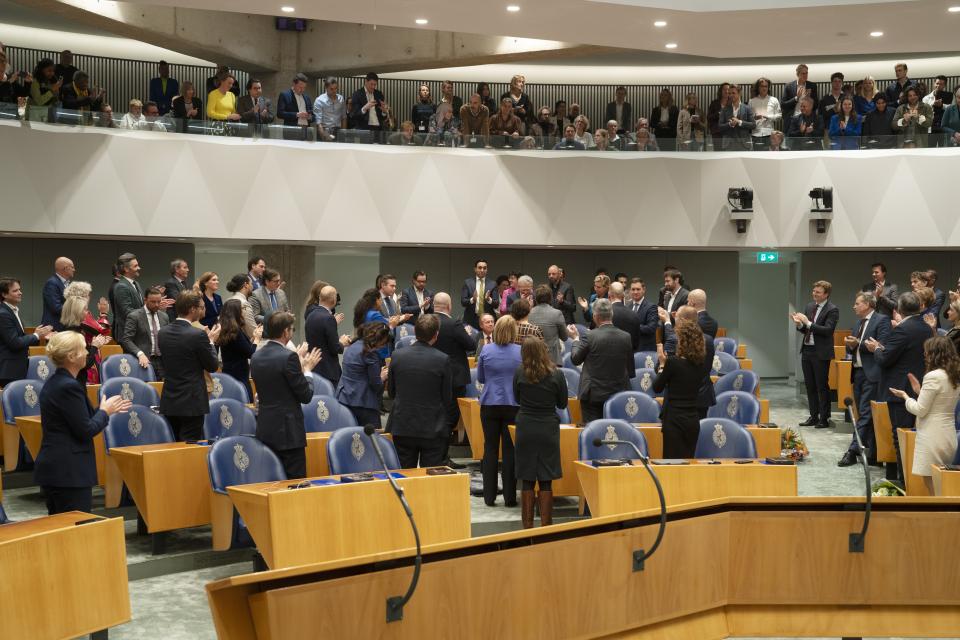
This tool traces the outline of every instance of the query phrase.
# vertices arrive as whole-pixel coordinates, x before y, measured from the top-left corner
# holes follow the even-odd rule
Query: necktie
[[[158,335],[158,323],[156,313],[154,312],[150,314],[150,325],[152,345],[152,356],[159,356]]]
[[[640,304],[635,302],[633,305],[633,311],[634,313],[638,312]]]
[[[271,292],[269,294],[271,303],[271,307],[275,312],[278,308],[275,292]]]
[[[138,299],[142,307],[143,301],[143,299],[141,290],[139,285],[137,281],[133,281],[133,285],[134,289],[137,293]]]
[[[483,314],[484,305],[485,289],[485,282],[482,280],[478,280],[477,284],[476,301],[476,312],[478,316]]]
[[[485,344],[491,344],[492,340],[491,341],[491,336],[487,335],[486,337],[485,335]]]
[[[391,297],[384,297],[384,305],[387,311],[389,316],[395,315],[394,310],[394,306],[393,301]]]

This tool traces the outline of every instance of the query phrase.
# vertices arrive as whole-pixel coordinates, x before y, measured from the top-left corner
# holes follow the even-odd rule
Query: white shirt
[[[298,94],[294,91],[294,97],[297,104],[298,113],[307,111],[305,101],[302,94]],[[298,118],[298,126],[305,126],[308,124],[308,120],[305,118]]]
[[[147,124],[145,116],[141,113],[138,117],[130,113],[126,113],[121,119],[118,125],[119,128],[126,129],[145,129]]]
[[[621,127],[624,127],[623,118],[623,103],[615,102],[616,108],[616,119],[618,123]]]
[[[422,309],[424,302],[424,292],[414,287],[415,294],[419,305]]]
[[[376,109],[376,105],[368,110],[368,124],[371,126],[380,126],[380,122],[377,116]],[[368,92],[366,94],[367,102],[375,99],[375,94]]]
[[[809,330],[815,322],[819,314],[827,302],[825,301],[817,305],[813,317],[808,319],[808,322],[806,326],[807,332],[803,343],[808,346],[814,346],[813,332]]]
[[[643,304],[645,298],[641,298],[639,301],[635,301],[631,300],[630,305],[631,310],[635,312],[639,311],[639,306]]]
[[[861,343],[862,339],[864,333],[865,333],[870,320],[874,314],[874,311],[870,311],[868,315],[863,319],[863,329],[860,335],[856,336]],[[859,368],[862,367],[861,354],[859,346],[860,346],[859,342],[855,352],[855,366]]]
[[[782,114],[781,108],[778,99],[769,95],[764,98],[754,97],[749,101],[749,105],[754,112],[756,125],[752,135],[758,137],[765,137],[770,136],[773,130],[774,121],[780,118]]]
[[[23,330],[23,325],[21,320],[19,316],[19,312],[18,307],[14,306],[7,302],[3,303],[10,308],[13,312],[20,326],[21,330]]]

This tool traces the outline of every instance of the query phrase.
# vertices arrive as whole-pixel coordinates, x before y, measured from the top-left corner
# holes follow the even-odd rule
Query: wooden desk
[[[668,506],[721,498],[747,496],[797,496],[797,466],[765,465],[758,462],[743,464],[724,461],[719,464],[710,464],[694,460],[688,465],[652,465],[660,480]],[[659,508],[659,499],[654,483],[640,463],[636,461],[632,467],[594,467],[591,463],[575,462],[575,468],[592,515],[598,517]]]
[[[458,401],[461,411],[462,422],[469,438],[472,459],[482,460],[485,439],[483,433],[480,412],[479,400],[475,398],[459,398]],[[575,398],[568,398],[568,409],[570,413],[570,418],[573,424],[579,424],[582,420],[581,409],[579,399]],[[502,454],[498,454],[498,460],[502,460]]]
[[[42,424],[39,416],[16,417],[16,427],[24,441],[27,449],[35,461],[39,453],[42,440]],[[98,486],[106,487],[107,483],[107,468],[104,439],[102,432],[93,438],[98,482]]]
[[[15,639],[73,638],[121,624],[131,619],[123,522],[122,518],[102,519],[78,527],[75,523],[96,517],[86,513],[72,512],[0,526],[0,638]]]
[[[313,487],[291,490],[286,487],[296,481],[286,481],[228,487],[229,495],[269,567],[278,568],[345,558],[365,554],[414,547],[414,540],[407,517],[387,481],[381,480]],[[398,480],[416,517],[421,540],[423,545],[469,538],[471,534],[470,521],[469,474],[427,476],[425,469],[399,470],[406,477]]]
[[[903,467],[906,495],[911,496],[929,496],[930,494],[922,478],[913,474],[913,461],[916,442],[916,431],[912,429],[908,429],[898,428],[898,439],[901,452],[901,459]]]
[[[149,534],[210,524],[211,520],[210,493],[210,483],[206,460],[209,450],[207,446],[176,442],[169,443],[112,448],[109,455],[119,471],[147,527]]]
[[[552,485],[554,496],[582,496],[574,464],[579,458],[579,437],[583,429],[570,425],[560,425],[560,450],[562,477],[553,481]],[[508,425],[511,440],[516,441],[516,425]]]
[[[932,478],[934,487],[935,495],[939,497],[944,496],[960,496],[960,471],[941,470],[937,465],[932,465]]]

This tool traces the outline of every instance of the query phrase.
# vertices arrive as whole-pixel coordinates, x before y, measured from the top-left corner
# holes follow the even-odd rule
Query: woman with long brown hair
[[[248,397],[254,398],[250,384],[250,359],[255,352],[263,330],[263,324],[257,326],[252,341],[244,332],[244,319],[241,301],[235,299],[230,299],[223,305],[219,318],[221,330],[217,340],[217,346],[221,349],[222,363],[222,372],[236,379],[247,389]]]
[[[664,392],[665,399],[661,416],[664,457],[670,459],[693,458],[699,434],[699,414],[697,406],[697,397],[704,378],[705,342],[703,333],[695,320],[686,320],[678,313],[676,329],[677,343],[676,354],[668,357],[661,356],[662,368],[652,386],[657,393]]]
[[[539,503],[542,527],[552,524],[552,480],[562,477],[559,437],[559,418],[555,410],[567,407],[568,392],[565,378],[551,360],[546,346],[542,339],[528,337],[521,346],[521,364],[513,378],[514,395],[519,407],[516,417],[515,455],[516,459],[516,478],[521,481],[521,515],[523,528],[531,528],[533,523],[535,488],[539,484]]]

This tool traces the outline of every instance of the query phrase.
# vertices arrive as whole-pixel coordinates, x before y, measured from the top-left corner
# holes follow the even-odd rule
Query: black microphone
[[[364,428],[364,432],[370,440],[377,456],[389,482],[400,502],[410,522],[416,545],[414,572],[409,587],[403,596],[388,597],[386,603],[386,622],[398,621],[403,619],[403,607],[412,597],[418,583],[422,563],[421,544],[419,534],[412,511],[405,497],[403,489],[399,486],[388,468],[376,437],[373,436],[377,430],[375,426],[367,424]]]
[[[872,509],[872,493],[871,480],[867,458],[867,451],[864,446],[857,428],[856,423],[854,423],[853,433],[859,449],[859,459],[865,475],[865,515],[861,531],[858,533],[851,533],[849,537],[849,552],[854,553],[863,553],[865,549],[865,538],[869,525]],[[844,404],[848,411],[853,415],[853,399],[849,397],[844,399]]]
[[[636,444],[630,441],[594,438],[593,442],[593,446],[598,448],[604,445],[614,444],[630,446],[633,449],[652,479],[657,490],[660,503],[660,520],[658,532],[655,540],[649,551],[645,552],[641,551],[643,555],[635,559],[635,564],[639,569],[643,569],[643,563],[654,554],[661,542],[665,532],[667,512],[664,493],[660,482],[656,474],[649,464],[649,458],[639,450]]]

